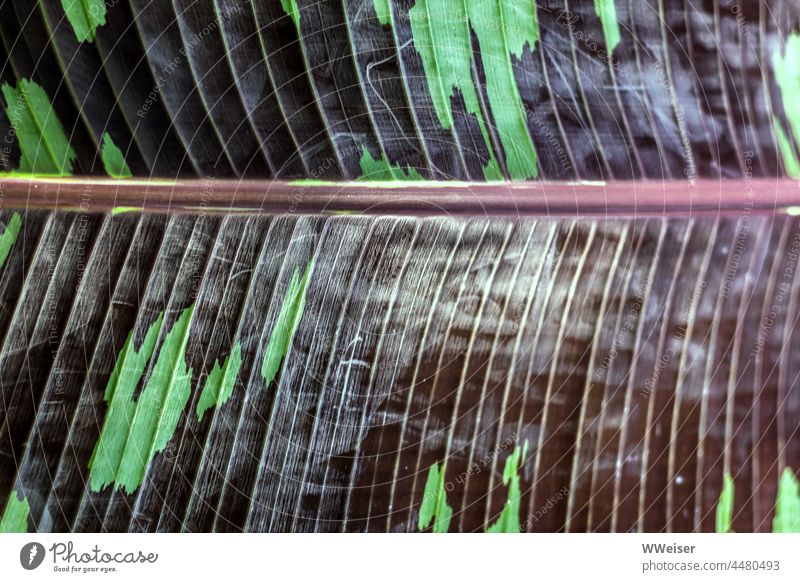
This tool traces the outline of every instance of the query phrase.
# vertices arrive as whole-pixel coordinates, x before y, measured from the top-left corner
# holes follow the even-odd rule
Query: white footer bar
[[[509,535],[354,534],[350,535],[300,534],[76,534],[0,534],[0,580],[100,579],[112,581],[181,579],[231,581],[254,580],[407,581],[412,578],[426,581],[464,579],[472,581],[609,579],[618,582],[630,580],[699,580],[800,581],[800,535],[704,534],[531,534]]]

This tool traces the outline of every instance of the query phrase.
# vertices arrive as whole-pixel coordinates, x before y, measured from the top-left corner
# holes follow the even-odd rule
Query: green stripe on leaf
[[[21,227],[21,217],[19,213],[14,212],[0,237],[0,269],[4,265],[17,238]]]
[[[97,28],[106,24],[106,0],[61,0],[62,6],[69,22],[70,22],[78,42],[82,42],[86,41],[93,42],[95,38]]]
[[[284,10],[290,17],[293,21],[299,33],[300,31],[300,10],[296,0],[281,0],[281,4]]]
[[[391,11],[390,7],[389,0],[373,0],[377,19],[383,25],[389,25],[391,20]]]
[[[528,445],[526,441],[523,447],[517,446],[506,461],[502,478],[503,484],[508,487],[508,495],[506,503],[497,521],[486,529],[487,533],[519,533],[521,529],[520,517],[521,489],[519,472],[527,455]]]
[[[475,115],[490,158],[484,167],[484,177],[489,181],[504,179],[496,159],[473,76],[474,53],[470,29],[474,30],[478,40],[480,57],[486,79],[488,105],[504,151],[509,174],[516,180],[538,177],[537,155],[527,127],[527,113],[516,83],[513,57],[521,58],[526,44],[532,52],[539,38],[538,18],[535,3],[512,0],[467,0],[461,4],[445,0],[417,0],[409,12],[414,45],[421,58],[433,104],[442,127],[448,130],[454,128],[452,103],[456,89],[461,93],[467,113]]]
[[[800,533],[800,483],[790,468],[786,467],[782,473],[780,478],[775,510],[775,516],[773,522],[773,533]]]
[[[141,347],[137,350],[133,344],[133,333],[129,335],[109,380],[104,397],[109,406],[100,436],[89,462],[91,490],[98,491],[113,483],[130,495],[142,483],[147,465],[157,453],[162,452],[173,435],[190,395],[191,369],[186,366],[185,349],[188,337],[188,329],[194,306],[184,310],[172,328],[166,335],[147,383],[136,401],[132,400],[135,390],[152,355],[163,324],[163,314],[150,326]]]
[[[8,118],[15,130],[21,153],[20,165],[17,173],[26,174],[51,175],[63,176],[71,174],[76,154],[70,145],[61,123],[55,113],[49,98],[41,86],[22,78],[16,88],[4,83],[1,89],[5,100],[5,108]]]
[[[416,169],[412,167],[403,168],[399,166],[391,164],[384,153],[380,159],[374,159],[365,146],[360,161],[360,167],[363,175],[358,180],[365,181],[390,181],[403,180],[422,181],[423,179]]]
[[[215,406],[220,407],[230,398],[242,363],[241,352],[241,344],[237,343],[222,365],[216,362],[207,379],[198,401],[196,409],[197,419],[201,420],[207,410]]]
[[[27,498],[12,491],[6,505],[0,521],[0,533],[26,533],[28,530],[28,520],[30,512],[30,507]]]
[[[297,270],[294,271],[275,324],[266,348],[262,368],[262,374],[268,386],[277,375],[283,360],[289,350],[292,339],[299,325],[305,307],[306,295],[311,272],[313,268],[313,260],[307,264],[302,280]]]
[[[793,145],[777,118],[773,118],[773,122],[779,149],[784,164],[784,168],[788,176],[795,179],[800,179],[800,161],[799,161]]]
[[[735,486],[731,475],[725,474],[723,480],[723,488],[716,509],[716,533],[728,533],[732,532],[732,521],[734,505]]]
[[[109,134],[105,133],[103,137],[102,152],[102,159],[106,173],[111,177],[117,179],[130,178],[132,174],[125,160],[123,153],[116,145]]]
[[[445,479],[445,466],[444,462],[440,471],[437,463],[430,467],[419,512],[418,525],[419,530],[423,530],[433,524],[433,533],[444,533],[448,531],[453,512],[452,507],[447,503]]]
[[[612,54],[621,41],[621,35],[616,11],[615,0],[594,0],[596,13],[600,19],[603,29],[607,51]]]
[[[772,59],[773,74],[780,91],[782,105],[793,139],[788,136],[777,119],[773,119],[779,148],[782,156],[787,174],[793,178],[800,178],[800,164],[797,157],[796,146],[800,144],[800,34],[792,33],[788,36],[783,53],[778,48],[773,52]]]

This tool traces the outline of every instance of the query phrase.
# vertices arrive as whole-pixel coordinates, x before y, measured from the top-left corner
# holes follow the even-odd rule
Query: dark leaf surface
[[[569,0],[323,0],[128,0],[106,3],[87,19],[54,0],[0,0],[0,141],[0,317],[0,531],[509,531],[764,531],[796,528],[800,413],[798,320],[800,233],[795,179],[800,177],[800,14],[797,1]],[[463,182],[402,186],[397,179]]]
[[[22,213],[22,227],[2,272],[2,415],[0,497],[24,496],[30,505],[30,526],[39,531],[414,531],[429,467],[442,464],[452,531],[481,531],[498,519],[509,492],[500,477],[514,447],[529,446],[520,463],[520,524],[532,531],[712,531],[724,474],[731,473],[737,486],[732,523],[736,531],[769,530],[782,468],[800,466],[797,333],[799,221],[744,214],[738,218],[675,220],[574,220],[163,215],[30,212]],[[191,394],[166,447],[147,463],[142,484],[131,494],[110,485],[96,492],[90,485],[88,464],[109,407],[102,396],[129,332],[139,347],[149,326],[163,313],[165,334],[192,304],[184,359],[191,372]],[[262,359],[290,282],[313,259],[304,312],[277,377],[268,383],[261,374]],[[206,376],[238,345],[242,360],[229,399],[199,417],[194,413]],[[154,365],[152,359],[134,393],[140,396]]]
[[[167,177],[195,175],[356,179],[363,174],[359,161],[365,153],[433,179],[482,180],[487,177],[567,179],[643,179],[722,178],[795,173],[799,132],[795,91],[780,79],[779,61],[797,47],[798,9],[792,0],[773,2],[681,2],[609,0],[601,13],[593,0],[543,1],[528,4],[475,0],[459,5],[440,0],[255,2],[220,0],[107,3],[103,23],[89,36],[66,17],[59,0],[5,0],[1,5],[2,81],[13,84],[25,78],[44,87],[79,154],[77,173],[102,174],[97,154],[102,136],[108,132],[124,153],[134,174]],[[3,165],[13,170],[12,156]]]

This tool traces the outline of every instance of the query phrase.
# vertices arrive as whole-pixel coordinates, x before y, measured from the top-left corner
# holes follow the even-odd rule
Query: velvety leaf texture
[[[796,394],[779,381],[794,374],[799,362],[781,346],[795,346],[796,302],[785,300],[766,328],[758,324],[775,306],[774,289],[787,294],[799,284],[794,256],[800,223],[795,217],[606,219],[562,219],[123,213],[107,214],[21,210],[0,215],[6,225],[18,214],[21,227],[0,274],[0,290],[9,306],[0,316],[6,339],[0,357],[3,369],[21,371],[5,380],[0,445],[12,453],[0,458],[0,495],[6,502],[4,527],[16,529],[24,522],[37,531],[423,531],[440,532],[593,531],[795,531],[799,453]],[[750,440],[753,402],[777,430],[755,443]],[[27,332],[23,322],[46,315],[47,326]],[[50,257],[38,249],[57,249],[55,270],[41,269]],[[40,276],[22,278],[22,262]],[[753,364],[770,357],[769,368]]]
[[[29,173],[68,174],[74,161],[81,173],[128,175],[112,143],[122,150],[133,176],[211,176],[355,179],[374,173],[374,164],[359,163],[365,154],[397,179],[558,180],[663,179],[798,175],[800,20],[792,2],[780,0],[769,10],[721,2],[697,4],[663,3],[658,10],[616,0],[590,0],[562,6],[507,0],[348,0],[344,3],[289,0],[255,6],[228,1],[153,6],[135,1],[105,3],[100,0],[43,0],[3,12],[4,122],[15,127],[7,143],[23,152],[18,165],[4,161],[8,169]]]
[[[797,532],[800,527],[800,334],[800,11],[795,1],[743,2],[440,0],[172,0],[38,0],[0,3],[0,393],[0,531],[63,532]]]

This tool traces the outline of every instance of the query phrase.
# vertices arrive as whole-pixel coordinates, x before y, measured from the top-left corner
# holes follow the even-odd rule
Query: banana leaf
[[[360,532],[794,531],[798,527],[796,471],[800,468],[800,339],[797,333],[800,242],[800,6],[792,0],[685,2],[673,0],[526,1],[498,0],[184,1],[0,0],[0,517],[0,531],[74,532],[227,531]]]

